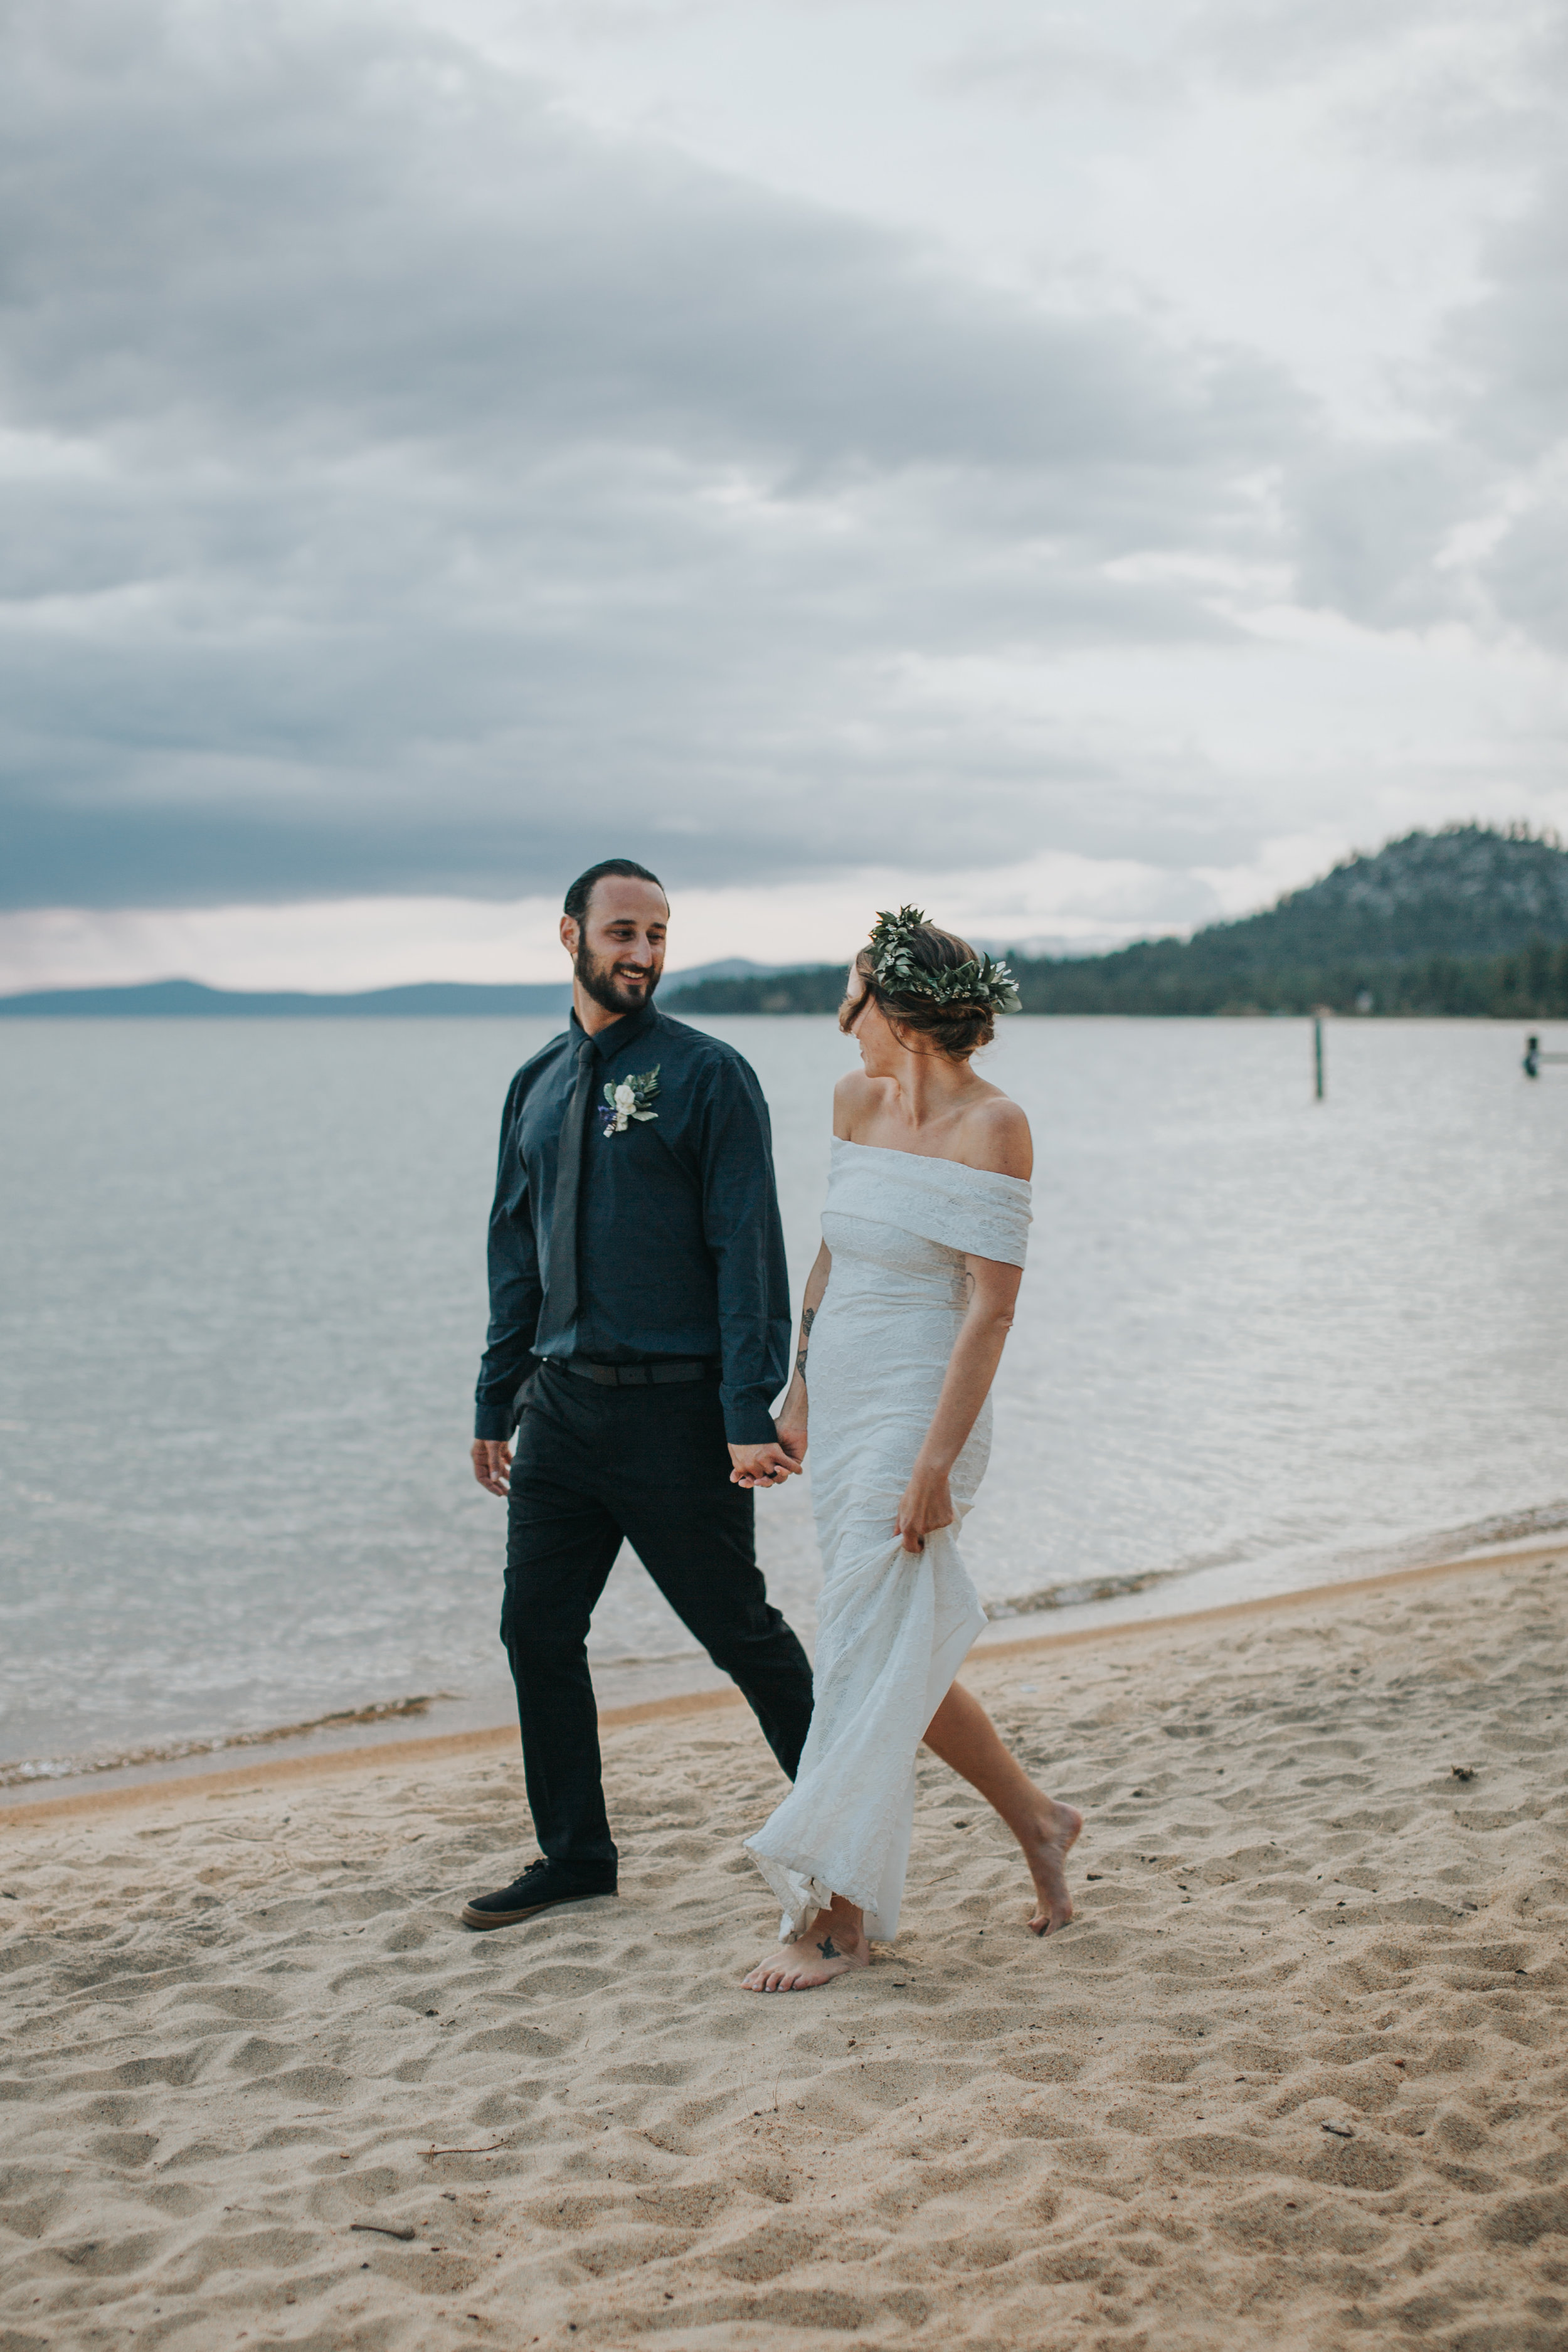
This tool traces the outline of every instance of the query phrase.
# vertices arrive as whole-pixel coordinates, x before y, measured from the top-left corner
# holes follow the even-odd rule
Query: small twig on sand
[[[412,2226],[382,2224],[367,2221],[356,2221],[349,2224],[351,2231],[378,2233],[404,2242],[413,2241],[416,2233]]]
[[[487,2152],[505,2147],[508,2144],[504,2142],[483,2144],[479,2147],[433,2147],[424,2152],[427,2158],[432,2157],[457,2154],[468,2155]]]

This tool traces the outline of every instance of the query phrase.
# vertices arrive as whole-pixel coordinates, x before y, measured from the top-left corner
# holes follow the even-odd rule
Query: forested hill
[[[1517,952],[1539,940],[1554,942],[1568,939],[1568,852],[1551,839],[1468,825],[1409,834],[1371,856],[1353,855],[1317,882],[1284,897],[1272,909],[1196,933],[1188,952],[1221,958],[1235,971],[1272,971],[1366,958],[1382,964],[1427,958],[1489,959]]]
[[[1568,850],[1521,825],[1500,832],[1471,824],[1410,834],[1371,855],[1357,855],[1263,913],[1205,929],[1187,940],[1159,938],[1092,958],[1012,958],[1025,1011],[1039,1013],[1198,1013],[1305,1012],[1321,1005],[1345,1011],[1530,1017],[1568,1013]],[[841,999],[844,968],[836,964],[734,981],[712,981],[669,992],[669,1009],[712,1013],[831,1011]]]

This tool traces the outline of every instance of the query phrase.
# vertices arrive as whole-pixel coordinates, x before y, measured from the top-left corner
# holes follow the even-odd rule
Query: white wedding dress
[[[747,1846],[784,1907],[782,1938],[793,1937],[837,1894],[864,1909],[868,1935],[888,1940],[896,1931],[912,1831],[916,1748],[985,1619],[950,1527],[928,1537],[922,1553],[908,1553],[893,1530],[899,1505],[934,1412],[965,1308],[965,1254],[1023,1266],[1030,1216],[1028,1182],[953,1162],[835,1139],[822,1231],[833,1256],[829,1283],[809,1340],[810,1456],[816,1519],[824,1564],[812,1721],[795,1787]],[[987,1401],[950,1477],[959,1523],[973,1499],[988,1459],[992,1407]]]

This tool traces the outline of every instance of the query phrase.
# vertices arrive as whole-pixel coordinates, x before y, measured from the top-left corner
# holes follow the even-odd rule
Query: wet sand
[[[455,1925],[461,1897],[507,1876],[530,1850],[516,1759],[492,1734],[299,1761],[0,1811],[0,1944],[7,2026],[0,2123],[2,2352],[132,2345],[399,2347],[900,2346],[1194,2347],[1429,2346],[1449,2352],[1568,2352],[1568,1805],[1563,1552],[1553,1551],[974,1658],[964,1675],[1039,1777],[1089,1814],[1073,1861],[1079,1922],[1044,1945],[1026,1934],[1027,1888],[1005,1835],[943,1768],[925,1758],[904,1931],[871,1970],[814,1993],[764,2000],[737,1989],[777,1921],[739,1843],[783,1783],[744,1710],[665,1711],[606,1728],[607,1782],[623,1851],[622,1895],[479,1938]]]

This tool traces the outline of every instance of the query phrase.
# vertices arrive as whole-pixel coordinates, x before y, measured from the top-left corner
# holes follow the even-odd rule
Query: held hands
[[[807,1412],[805,1382],[795,1374],[776,1423],[776,1440],[772,1444],[729,1446],[732,1463],[731,1482],[747,1489],[778,1486],[790,1475],[800,1474],[807,1444]]]
[[[489,1492],[504,1499],[510,1492],[509,1472],[512,1460],[511,1447],[504,1441],[481,1441],[473,1442],[470,1455],[475,1479]]]
[[[747,1490],[777,1486],[791,1475],[799,1475],[802,1466],[799,1457],[790,1447],[781,1428],[779,1440],[763,1444],[729,1445],[732,1465],[730,1482]]]
[[[947,1474],[918,1463],[901,1498],[895,1524],[895,1532],[900,1536],[904,1551],[918,1554],[923,1550],[927,1535],[953,1523],[956,1516],[952,1502]]]

